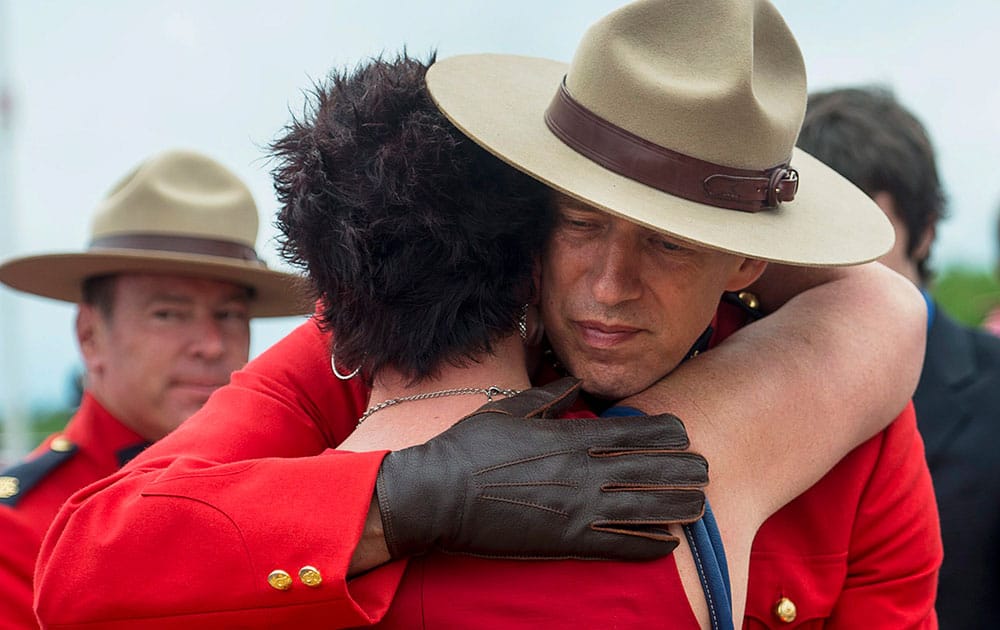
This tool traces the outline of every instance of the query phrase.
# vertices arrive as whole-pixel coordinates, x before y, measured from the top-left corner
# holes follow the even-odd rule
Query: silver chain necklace
[[[493,401],[495,396],[503,396],[508,397],[519,394],[521,390],[505,389],[495,386],[484,388],[469,387],[443,390],[412,395],[389,399],[379,403],[367,409],[358,420],[357,426],[361,425],[371,415],[381,410],[404,402],[431,399],[449,396],[478,394],[485,395],[489,403]]]

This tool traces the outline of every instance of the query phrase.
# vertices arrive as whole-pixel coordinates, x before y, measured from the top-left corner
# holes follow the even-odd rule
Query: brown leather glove
[[[580,382],[568,378],[486,405],[427,443],[387,454],[379,471],[376,490],[387,546],[394,559],[432,549],[503,558],[651,559],[669,554],[679,542],[666,528],[668,524],[693,522],[703,514],[708,464],[702,456],[685,451],[689,444],[683,424],[673,415],[575,419],[554,419],[576,399]]]

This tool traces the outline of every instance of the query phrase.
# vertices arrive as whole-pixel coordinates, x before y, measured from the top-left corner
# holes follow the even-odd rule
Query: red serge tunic
[[[329,371],[328,339],[309,321],[234,376],[232,385],[216,392],[202,412],[118,474],[74,496],[57,518],[40,556],[36,605],[40,618],[52,628],[142,628],[295,627],[349,627],[381,623],[383,627],[469,628],[696,627],[671,557],[644,563],[565,561],[533,562],[498,561],[437,553],[389,564],[348,581],[346,569],[362,530],[383,453],[351,453],[329,449],[347,435],[365,407],[367,392],[354,382],[338,382]],[[889,429],[855,451],[823,482],[802,496],[776,527],[766,526],[755,547],[748,611],[750,622],[789,628],[827,618],[828,627],[871,628],[932,627],[936,571],[941,558],[933,498],[912,416],[905,414]],[[782,596],[797,604],[799,619],[790,625],[776,620],[771,611]],[[292,577],[287,591],[272,587],[267,577],[278,569]],[[322,575],[321,583],[300,579],[303,569]],[[853,619],[840,601],[865,611]]]
[[[44,536],[61,505],[75,492],[95,481],[115,472],[145,444],[144,440],[113,417],[90,394],[85,394],[80,407],[62,432],[48,437],[18,465],[0,473],[0,485],[3,489],[0,499],[0,628],[28,628],[35,625],[32,607],[32,579],[36,558]]]

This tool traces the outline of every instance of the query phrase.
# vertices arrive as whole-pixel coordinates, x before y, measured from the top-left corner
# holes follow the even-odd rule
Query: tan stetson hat
[[[765,0],[640,0],[607,15],[585,33],[570,66],[552,60],[504,55],[468,55],[441,60],[428,69],[427,84],[434,102],[459,129],[500,158],[554,188],[604,210],[689,241],[759,259],[805,265],[847,265],[875,259],[892,247],[893,229],[871,199],[833,171],[794,146],[805,111],[807,92],[804,64],[797,43],[776,9]]]
[[[14,289],[63,301],[80,302],[82,281],[90,277],[122,273],[158,273],[215,279],[249,287],[254,291],[249,313],[256,317],[295,315],[312,311],[299,276],[268,269],[254,251],[258,227],[258,211],[248,188],[229,170],[206,156],[187,150],[170,150],[147,159],[115,185],[98,208],[92,223],[90,244],[85,252],[43,254],[12,259],[0,265],[0,280]]]

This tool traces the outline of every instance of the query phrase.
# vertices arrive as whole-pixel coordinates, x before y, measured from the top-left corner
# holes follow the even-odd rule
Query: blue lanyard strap
[[[712,630],[733,630],[732,603],[732,593],[724,547],[716,521],[709,505],[706,500],[705,513],[702,519],[683,527],[685,535],[692,553],[709,610]],[[607,417],[637,416],[645,414],[635,408],[624,406],[616,406],[608,409],[601,415]]]
[[[733,630],[732,596],[728,568],[723,545],[716,521],[707,500],[703,518],[683,528],[693,556],[705,596],[710,615],[712,630]]]

